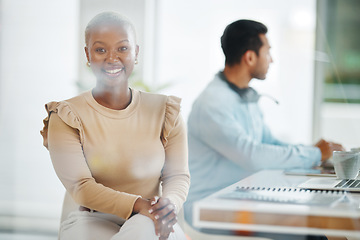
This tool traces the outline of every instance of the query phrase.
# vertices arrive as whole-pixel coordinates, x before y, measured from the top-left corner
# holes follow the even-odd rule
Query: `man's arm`
[[[189,124],[189,129],[196,131],[196,135],[204,142],[226,158],[236,163],[245,169],[256,170],[274,168],[309,168],[315,165],[320,165],[321,154],[320,149],[312,146],[292,145],[285,145],[280,142],[263,142],[261,139],[257,140],[252,136],[248,134],[242,123],[235,119],[231,112],[221,109],[212,109],[204,107],[198,110]],[[263,130],[268,131],[263,123],[253,126],[255,128],[264,128]]]

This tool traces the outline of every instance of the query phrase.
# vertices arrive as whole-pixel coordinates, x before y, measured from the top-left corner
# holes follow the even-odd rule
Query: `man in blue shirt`
[[[341,145],[321,140],[314,146],[294,145],[282,142],[274,137],[264,122],[262,114],[257,101],[261,96],[253,88],[249,87],[249,82],[254,78],[264,80],[272,59],[270,52],[270,46],[266,35],[267,27],[261,23],[249,20],[239,20],[227,26],[221,38],[221,44],[225,57],[225,69],[218,73],[194,102],[188,121],[189,160],[189,164],[192,181],[187,201],[185,205],[185,219],[192,226],[192,204],[197,201],[262,169],[311,168],[320,164],[331,156],[333,150],[343,150]]]

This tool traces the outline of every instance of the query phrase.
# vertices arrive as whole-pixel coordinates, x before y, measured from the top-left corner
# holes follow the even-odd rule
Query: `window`
[[[324,69],[324,90],[323,101],[328,102],[353,103],[360,103],[360,33],[359,29],[360,21],[360,17],[359,13],[360,7],[360,1],[354,0],[341,1],[337,0],[331,0],[325,2],[323,10],[325,14],[324,21],[325,35],[324,44],[327,44],[328,63]]]
[[[313,134],[315,138],[323,137],[340,143],[348,149],[360,146],[360,140],[359,135],[360,131],[358,122],[360,121],[360,49],[359,43],[360,41],[360,33],[359,29],[360,19],[359,11],[360,7],[360,1],[354,0],[319,0],[317,6],[316,54],[315,57],[316,61],[315,65],[314,124]]]

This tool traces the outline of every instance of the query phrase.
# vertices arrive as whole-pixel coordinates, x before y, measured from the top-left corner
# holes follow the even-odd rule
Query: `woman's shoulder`
[[[161,140],[164,146],[166,146],[168,142],[168,138],[169,138],[172,131],[182,120],[180,111],[181,105],[181,98],[175,96],[153,93],[144,92],[140,92],[141,97],[141,101],[144,105],[142,106],[147,106],[148,109],[152,109],[152,113],[159,117],[160,117],[162,126]]]
[[[181,98],[175,96],[169,95],[160,94],[156,93],[140,92],[141,101],[142,103],[141,105],[146,108],[152,110],[151,112],[162,119],[164,119],[163,128],[163,139],[165,145],[167,141],[166,139],[169,134],[181,117]]]
[[[86,101],[84,97],[84,96],[89,93],[85,92],[73,97],[59,101],[53,101],[45,104],[45,107],[49,115],[53,112],[57,113],[62,120],[66,119],[69,121],[75,121],[75,119],[78,119],[77,109],[80,109]]]
[[[84,96],[82,96],[86,93],[84,93],[77,96],[61,101],[55,101],[49,102],[45,104],[45,108],[47,112],[47,116],[43,119],[44,126],[42,130],[40,132],[44,139],[44,146],[47,147],[47,134],[50,117],[52,113],[54,113],[66,124],[71,127],[79,130],[81,139],[83,139],[82,134],[82,126],[81,121],[78,115],[74,109],[73,105],[77,105],[81,102],[84,101]]]
[[[60,101],[60,103],[70,105],[75,105],[73,106],[80,105],[84,105],[82,104],[86,103],[86,97],[92,94],[90,90],[81,93],[73,97]]]
[[[181,100],[182,99],[176,96],[162,94],[156,93],[152,93],[139,91],[139,93],[141,100],[142,104],[144,104],[150,107],[171,108],[178,108],[180,111]]]
[[[52,104],[54,106],[60,106],[76,105],[83,104],[85,101],[85,96],[91,92],[89,91],[85,91],[87,92],[84,92],[72,97],[63,99],[64,100],[52,101],[48,103],[47,104],[47,105]]]

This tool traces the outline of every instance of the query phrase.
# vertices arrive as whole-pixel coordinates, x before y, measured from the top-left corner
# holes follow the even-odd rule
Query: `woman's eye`
[[[104,53],[105,51],[106,50],[102,48],[98,48],[94,51],[101,53]]]
[[[119,49],[120,51],[124,51],[128,50],[128,47],[120,47]]]

